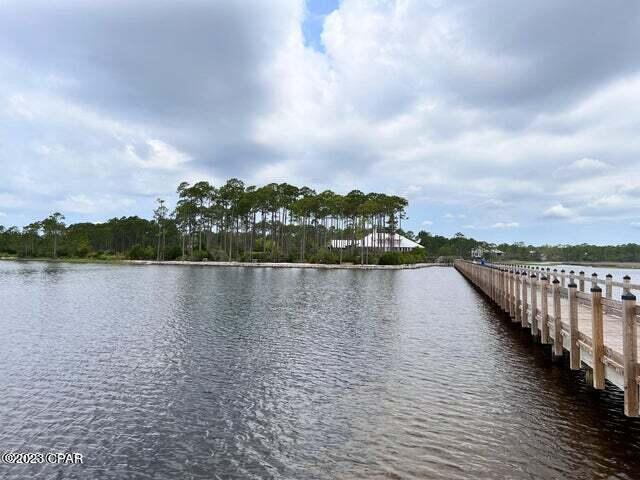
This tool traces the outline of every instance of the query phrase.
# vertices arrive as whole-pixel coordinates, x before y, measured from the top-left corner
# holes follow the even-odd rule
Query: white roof
[[[375,247],[379,248],[381,247],[406,248],[410,249],[417,248],[424,248],[423,246],[405,237],[398,234],[378,233],[373,233],[368,235],[361,241],[356,242],[356,244],[361,247],[364,240],[364,247]]]

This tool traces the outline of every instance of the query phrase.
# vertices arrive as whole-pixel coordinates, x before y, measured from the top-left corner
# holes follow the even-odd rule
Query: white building
[[[385,251],[410,251],[416,248],[424,248],[423,246],[405,237],[398,234],[392,234],[375,232],[366,236],[361,240],[357,240],[354,242],[350,240],[332,240],[330,246],[333,249],[344,249],[352,246],[359,248],[364,247],[369,249]]]
[[[500,250],[496,249],[491,249],[480,247],[476,248],[471,250],[471,257],[477,259],[482,258],[488,255],[501,256],[505,253],[504,252]]]
[[[330,248],[335,249],[344,249],[350,247],[353,242],[350,240],[343,240],[338,239],[334,240],[331,240],[330,247]]]

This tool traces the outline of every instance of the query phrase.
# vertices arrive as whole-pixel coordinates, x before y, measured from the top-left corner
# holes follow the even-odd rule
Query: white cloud
[[[569,219],[575,216],[575,213],[569,208],[565,207],[561,204],[557,204],[551,207],[550,207],[543,212],[543,217],[551,219]]]
[[[492,224],[467,224],[461,227],[465,229],[476,230],[507,230],[516,228],[520,227],[518,222],[497,222]]]
[[[420,223],[424,226],[428,226],[433,225],[434,222],[430,220],[425,220]]]
[[[585,157],[574,161],[567,165],[561,166],[554,172],[554,176],[562,178],[581,177],[607,174],[612,167],[612,165],[599,159]]]
[[[586,157],[575,161],[571,164],[571,168],[583,171],[594,171],[606,169],[611,167],[611,165],[601,160]]]
[[[629,200],[622,195],[618,194],[612,194],[599,197],[589,202],[588,206],[596,209],[601,208],[607,209],[614,208],[614,209],[623,208],[625,204],[629,205]]]
[[[66,212],[86,214],[105,213],[115,213],[131,206],[133,202],[128,199],[113,198],[112,196],[101,196],[81,194],[70,195],[63,200],[55,203],[56,207]]]
[[[190,156],[183,152],[181,152],[174,147],[158,139],[147,139],[145,143],[149,151],[147,155],[143,157],[139,155],[134,145],[128,144],[125,149],[127,157],[137,164],[144,168],[166,170],[175,170],[184,166],[185,163],[191,160]]]
[[[628,227],[627,208],[640,208],[639,158],[640,68],[635,53],[640,27],[631,2],[606,9],[580,4],[581,22],[573,22],[576,9],[553,2],[492,2],[484,6],[474,3],[344,0],[325,20],[322,38],[324,53],[307,48],[300,26],[305,14],[304,1],[185,2],[178,5],[146,1],[93,3],[61,1],[66,7],[11,0],[0,3],[0,168],[0,192],[21,198],[22,204],[0,202],[10,218],[16,212],[36,211],[56,202],[78,212],[94,212],[124,200],[128,213],[147,214],[156,195],[171,196],[180,180],[239,177],[254,183],[285,181],[344,192],[354,188],[409,195],[411,209],[406,227],[415,229],[426,215],[448,219],[436,225],[453,233],[468,217],[488,235],[507,237],[518,225],[497,218],[566,219],[572,223],[616,218]],[[19,20],[28,16],[39,31],[22,28]],[[597,29],[608,40],[605,48],[592,32]],[[584,55],[575,55],[573,45],[581,45]],[[535,228],[538,234],[563,234]]]
[[[499,208],[504,207],[508,204],[504,200],[496,198],[491,198],[481,202],[481,206],[486,206],[492,208]]]
[[[518,222],[498,222],[493,224],[490,228],[497,229],[508,229],[520,227]]]
[[[18,196],[13,194],[7,193],[0,193],[0,203],[3,207],[18,208],[24,205],[24,200]]]

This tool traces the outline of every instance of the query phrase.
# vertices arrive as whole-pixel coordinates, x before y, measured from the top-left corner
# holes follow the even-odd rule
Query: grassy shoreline
[[[0,257],[0,260],[22,262],[39,262],[62,263],[85,264],[101,264],[146,265],[200,266],[203,267],[237,267],[260,268],[292,268],[315,269],[342,269],[365,270],[393,270],[416,269],[438,266],[446,266],[446,264],[432,263],[423,263],[396,265],[380,265],[338,264],[291,263],[281,262],[229,262],[197,261],[176,261],[134,260],[113,258],[105,259],[63,258],[65,259],[41,258]]]
[[[91,258],[69,257],[60,258],[44,257],[28,257],[6,256],[0,257],[0,261],[30,262],[66,263],[83,264],[102,264],[125,263],[129,261],[127,259],[113,258]]]

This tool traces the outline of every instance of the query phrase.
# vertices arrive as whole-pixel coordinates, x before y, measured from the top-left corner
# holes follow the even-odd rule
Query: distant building
[[[494,248],[494,249],[478,247],[471,250],[471,257],[477,259],[483,258],[490,255],[499,256],[503,256],[504,252],[500,250]]]
[[[331,240],[329,247],[333,249],[344,249],[349,247],[354,243],[350,240],[343,240],[337,239],[335,240]]]
[[[423,246],[405,237],[398,234],[391,234],[374,232],[364,237],[364,239],[353,242],[352,240],[332,240],[330,244],[330,248],[335,249],[345,249],[352,246],[358,248],[364,247],[371,250],[390,251],[410,251],[416,248],[424,248]]]

